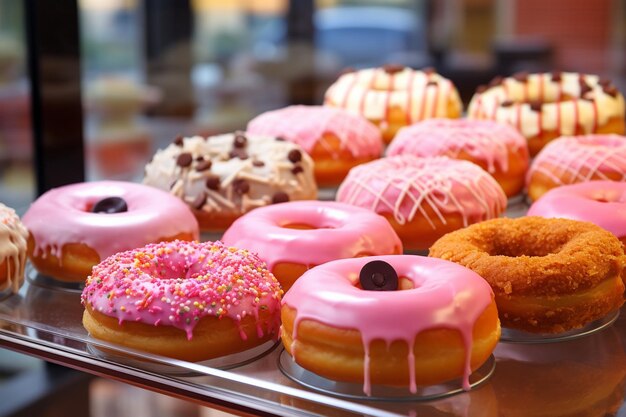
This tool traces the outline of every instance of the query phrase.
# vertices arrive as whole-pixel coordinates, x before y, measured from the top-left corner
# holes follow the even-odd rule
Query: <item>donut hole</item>
[[[556,234],[548,236],[541,236],[531,233],[526,233],[515,235],[506,230],[504,231],[495,231],[495,234],[491,240],[489,247],[485,248],[487,253],[492,256],[519,257],[523,256],[532,257],[542,257],[559,253],[563,247],[569,240],[570,236],[560,234]]]
[[[317,226],[312,225],[303,223],[288,223],[280,226],[280,227],[289,229],[304,230],[328,229],[333,229],[334,227],[329,225],[325,225]]]

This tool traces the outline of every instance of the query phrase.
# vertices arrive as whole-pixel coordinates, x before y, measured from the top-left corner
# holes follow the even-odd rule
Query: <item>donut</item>
[[[342,109],[319,106],[306,106],[300,105],[267,112],[260,115],[249,122],[247,129],[248,134],[277,136],[300,145],[314,160],[314,173],[317,184],[321,186],[337,186],[352,167],[379,158],[383,149],[383,142],[379,129],[362,117]]]
[[[527,174],[526,183],[528,196],[532,201],[536,200],[549,190],[555,187],[594,180],[626,181],[626,136],[614,135],[587,135],[583,136],[567,137],[560,138],[550,143],[533,161]]]
[[[622,275],[626,260],[621,242],[609,232],[591,223],[565,219],[555,219],[536,217],[524,217],[515,219],[505,218],[489,220],[445,235],[430,248],[430,256],[449,260],[472,269],[485,279],[494,291],[502,326],[527,332],[555,334],[579,328],[620,308],[624,301]]]
[[[522,191],[526,172],[529,164],[529,158],[526,140],[522,135],[513,128],[505,124],[486,120],[450,119],[429,119],[401,129],[388,147],[387,156],[410,154],[420,157],[439,156],[446,156],[456,159],[467,160],[476,164],[491,174],[501,186],[508,197],[516,195]]]
[[[13,209],[6,206],[0,202],[0,292],[9,289],[15,294],[24,282],[24,271],[26,260],[26,253],[28,233],[26,229]]]
[[[93,272],[87,279],[81,298],[84,307],[83,324],[92,337],[135,349],[187,361],[201,361],[243,351],[277,337],[279,322],[281,290],[276,280],[257,256],[246,251],[226,246],[220,242],[196,242],[174,241],[154,244],[113,255],[94,267]]]
[[[468,161],[456,160],[445,157],[425,157],[421,158],[410,155],[404,155],[385,158],[353,168],[339,188],[336,200],[368,209],[384,216],[391,224],[402,240],[404,248],[412,250],[425,250],[440,237],[447,233],[480,221],[497,217],[506,210],[507,200],[502,189],[490,175],[478,166]]]
[[[223,241],[228,245],[247,249],[256,253],[264,260],[285,291],[308,269],[332,260],[377,255],[402,254],[402,242],[385,218],[365,209],[346,204],[327,201],[299,201],[274,205],[257,209],[238,219],[224,234]]]
[[[360,114],[379,127],[386,143],[390,142],[400,128],[428,118],[444,117],[449,118],[457,118],[461,116],[462,106],[457,89],[450,80],[443,77],[430,68],[419,70],[397,65],[387,65],[383,67],[344,72],[325,94],[324,105],[343,108],[355,114]]]
[[[532,74],[521,72],[505,78],[497,77],[487,86],[480,86],[471,101],[467,113],[469,118],[493,120],[510,124],[515,127],[527,138],[531,156],[536,155],[547,143],[560,136],[599,133],[610,133],[625,134],[625,105],[623,96],[610,81],[591,75],[569,72],[559,72]]]
[[[538,200],[532,204],[528,211],[528,216],[539,216],[549,218],[563,218],[591,222],[614,234],[622,243],[626,244],[626,183],[611,181],[591,181],[587,182],[569,185],[556,188],[549,191]]]
[[[323,377],[338,381],[362,383],[364,392],[369,395],[373,384],[405,386],[412,392],[416,392],[416,386],[431,385],[462,377],[464,389],[469,389],[469,374],[487,360],[499,339],[500,329],[493,293],[485,281],[468,269],[442,260],[411,255],[397,255],[337,260],[313,268],[305,273],[284,296],[282,303],[281,316],[282,320],[281,337],[286,350],[300,366]]]
[[[179,137],[165,149],[157,151],[152,160],[145,168],[144,183],[167,191],[181,199],[189,205],[199,222],[202,231],[225,231],[235,219],[252,209],[275,203],[298,200],[313,199],[317,198],[317,188],[313,174],[313,160],[300,146],[277,137],[249,135],[239,132],[205,138],[197,136],[187,138]]]
[[[82,283],[91,272],[92,267],[113,254],[122,251],[165,240],[197,240],[199,235],[197,222],[187,206],[167,193],[144,185],[117,181],[101,181],[62,186],[46,192],[35,201],[24,215],[23,221],[30,233],[28,240],[28,257],[39,273],[64,281]]]

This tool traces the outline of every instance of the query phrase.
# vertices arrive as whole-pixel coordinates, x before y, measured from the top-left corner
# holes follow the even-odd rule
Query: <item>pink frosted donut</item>
[[[537,156],[532,163],[526,179],[528,196],[534,201],[550,189],[564,185],[596,180],[626,181],[626,136],[612,134],[608,135],[594,135],[563,137],[549,143]]]
[[[489,357],[499,339],[500,327],[492,290],[485,280],[469,269],[438,259],[407,255],[338,260],[315,267],[303,275],[283,297],[281,336],[286,349],[298,364],[315,373],[334,380],[364,383],[365,394],[371,394],[371,384],[404,385],[414,393],[417,385],[431,385],[462,376],[464,389],[469,389],[468,375]],[[365,290],[364,279],[376,284],[378,290]]]
[[[427,157],[421,158],[410,155],[389,157],[353,168],[338,190],[336,200],[368,209],[386,217],[401,238],[405,249],[425,250],[440,237],[445,234],[477,222],[498,217],[505,210],[507,203],[506,196],[497,182],[485,171],[471,162],[451,159],[447,157]]]
[[[224,244],[248,249],[259,254],[279,281],[286,292],[308,268],[338,259],[377,255],[402,254],[402,243],[393,229],[385,218],[362,208],[336,202],[320,201],[298,201],[264,207],[254,210],[237,220],[226,232],[223,237]]]
[[[528,212],[528,216],[538,216],[550,218],[564,218],[591,222],[609,231],[618,237],[622,242],[626,242],[626,183],[611,181],[592,181],[559,187],[551,190],[545,194],[531,206]]]
[[[113,255],[94,267],[92,275],[88,278],[81,299],[85,309],[82,322],[91,336],[129,347],[184,360],[199,361],[245,350],[278,335],[281,290],[276,280],[257,256],[246,251],[226,246],[222,243],[173,241],[154,244]]]
[[[251,120],[247,129],[250,134],[265,135],[281,137],[302,147],[315,161],[315,172],[316,182],[321,185],[338,185],[353,166],[379,158],[383,149],[383,143],[381,134],[378,128],[366,119],[342,109],[319,106],[308,106],[298,105],[264,113]]]
[[[66,281],[84,282],[94,265],[114,253],[165,240],[197,240],[199,235],[198,224],[188,207],[178,199],[163,191],[140,184],[112,181],[102,181],[69,185],[50,190],[36,200],[23,217],[23,222],[29,230],[28,256],[39,272]]]
[[[476,164],[491,174],[498,182],[509,197],[518,194],[523,188],[525,175],[529,162],[528,148],[526,139],[512,127],[508,125],[492,121],[460,119],[430,119],[401,129],[391,143],[387,151],[388,156],[402,155],[409,154],[421,157],[436,156],[446,156],[456,159],[467,160]]]

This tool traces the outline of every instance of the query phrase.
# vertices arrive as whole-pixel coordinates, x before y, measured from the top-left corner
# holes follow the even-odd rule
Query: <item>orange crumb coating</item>
[[[295,361],[303,367],[314,373],[333,380],[358,383],[364,383],[364,361],[365,353],[360,332],[353,329],[341,329],[315,321],[304,319],[299,324],[297,336]],[[431,385],[457,378],[462,376],[466,350],[460,334],[457,330],[442,328],[432,328],[419,333],[412,348],[415,356],[415,376],[417,385]],[[383,340],[376,340],[370,344],[370,374],[372,383],[396,386],[408,386],[410,381],[408,359],[408,345],[403,341],[395,341],[388,346]],[[500,336],[500,326],[495,302],[492,302],[481,315],[474,325],[471,358],[471,367],[474,371],[485,362],[495,347]],[[293,357],[293,343],[292,336],[296,310],[284,304],[281,311],[282,322],[281,337],[286,350]]]
[[[546,219],[538,217],[525,217],[516,219],[501,218],[482,222],[443,236],[430,249],[430,256],[452,261],[471,269],[483,277],[492,286],[503,326],[535,333],[558,333],[579,328],[618,309],[624,302],[622,276],[626,260],[621,242],[609,232],[591,223],[562,219]]]
[[[100,257],[94,249],[83,243],[68,243],[63,246],[60,259],[51,252],[50,248],[46,248],[44,252],[35,256],[34,251],[36,243],[32,234],[30,233],[27,244],[27,255],[30,260],[39,273],[49,276],[61,281],[83,283],[91,273],[93,267],[102,261]],[[196,239],[192,233],[180,233],[173,236],[158,239],[157,241],[166,241],[183,240],[190,241]]]
[[[116,318],[95,311],[87,304],[83,316],[83,324],[91,336],[119,345],[155,354],[182,360],[195,362],[214,358],[243,351],[252,348],[272,339],[275,335],[274,320],[267,310],[260,310],[258,319],[251,315],[244,317],[238,325],[231,319],[227,317],[219,318],[212,316],[203,317],[194,328],[192,340],[188,340],[185,331],[171,326],[155,326],[139,322],[124,321],[121,325]],[[259,336],[258,328],[262,329],[262,336]],[[245,340],[240,336],[243,332],[246,336]]]

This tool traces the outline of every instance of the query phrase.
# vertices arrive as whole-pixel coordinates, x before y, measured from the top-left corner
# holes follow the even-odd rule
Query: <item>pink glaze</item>
[[[336,137],[340,142],[341,149],[347,149],[354,158],[379,157],[383,149],[383,143],[380,130],[366,119],[342,109],[319,106],[311,106],[297,105],[263,113],[249,122],[247,130],[250,134],[266,135],[282,137],[301,146],[304,150],[310,153],[325,133]],[[325,141],[321,141],[322,146],[328,147]]]
[[[368,255],[384,255],[402,252],[402,242],[385,218],[367,210],[346,204],[326,201],[297,201],[258,208],[248,213],[236,221],[226,232],[223,237],[224,244],[247,249],[257,253],[266,262],[271,270],[281,262],[293,263],[310,267],[333,260]],[[283,227],[290,224],[305,224],[316,228],[307,230],[292,229]]]
[[[156,326],[172,326],[185,331],[188,339],[192,339],[193,329],[200,319],[206,316],[227,317],[238,323],[249,314],[258,317],[260,309],[269,309],[270,313],[279,311],[282,291],[277,281],[257,256],[246,251],[227,247],[223,243],[174,241],[148,245],[142,248],[115,254],[94,267],[92,275],[88,278],[81,297],[82,303],[101,313],[118,319],[120,324],[125,321],[134,321]],[[279,316],[275,313],[276,323],[269,323],[269,328],[277,331]],[[257,329],[261,338],[263,329],[259,322]],[[245,339],[245,332],[240,335]]]
[[[609,134],[607,135],[592,135],[563,137],[550,142],[537,156],[534,160],[527,175],[527,185],[535,173],[540,173],[546,176],[555,184],[564,185],[563,177],[567,177],[567,184],[588,181],[592,179],[615,180],[607,175],[619,176],[621,181],[626,181],[626,136]]]
[[[95,250],[102,260],[114,253],[142,246],[162,238],[172,237],[180,233],[191,233],[197,240],[199,234],[198,223],[186,204],[168,193],[145,185],[123,182],[103,181],[69,185],[50,190],[36,200],[23,217],[23,222],[32,234],[35,241],[34,256],[43,255],[48,247],[54,256],[60,257],[64,245],[70,243],[83,243]],[[114,214],[94,213],[90,212],[91,207],[104,198],[114,196],[123,198],[128,206],[128,211]]]
[[[371,383],[367,365],[369,361],[369,346],[375,339],[383,339],[389,346],[393,341],[400,340],[413,347],[416,336],[423,331],[435,328],[445,328],[459,330],[466,348],[462,387],[468,391],[474,324],[491,302],[493,295],[491,288],[481,277],[469,269],[445,260],[409,255],[396,255],[339,260],[320,265],[306,272],[283,297],[283,304],[297,311],[294,325],[292,353],[297,361],[297,333],[299,324],[304,320],[311,320],[342,329],[354,329],[360,332],[365,352],[364,363],[364,392],[369,395],[371,391]],[[405,277],[413,282],[414,288],[400,291],[364,291],[357,287],[361,267],[373,260],[382,260],[392,265],[400,277]],[[410,375],[410,391],[417,392],[414,371]],[[411,347],[409,363],[413,360]]]
[[[527,141],[521,134],[512,127],[505,124],[487,120],[449,119],[429,119],[401,129],[391,143],[387,150],[387,155],[391,156],[409,154],[422,157],[431,156],[448,156],[452,158],[457,158],[461,152],[465,152],[473,158],[486,164],[488,172],[493,174],[496,170],[507,172],[509,168],[508,163],[510,154],[516,154],[515,158],[522,160],[526,168],[529,160]]]
[[[550,218],[564,218],[591,222],[609,231],[621,239],[626,238],[626,183],[611,181],[591,181],[554,188],[546,193],[531,206],[528,212],[528,216],[538,216]]]
[[[434,230],[436,225],[424,209],[429,206],[441,222],[446,223],[444,216],[448,213],[457,213],[461,215],[465,226],[480,221],[498,217],[506,208],[507,200],[503,190],[489,174],[478,166],[468,161],[455,160],[445,157],[427,157],[421,158],[410,155],[404,155],[385,158],[357,166],[351,170],[339,188],[336,200],[365,208],[380,214],[387,213],[393,215],[398,224],[405,224],[420,215],[424,216]]]

